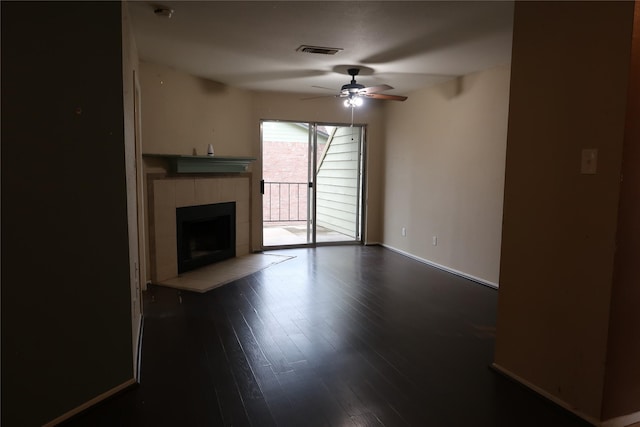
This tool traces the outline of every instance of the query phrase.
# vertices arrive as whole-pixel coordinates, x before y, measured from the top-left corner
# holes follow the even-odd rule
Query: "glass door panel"
[[[326,132],[326,141],[324,145],[318,143],[318,159],[316,169],[315,190],[316,202],[315,219],[317,242],[340,242],[359,241],[361,233],[362,167],[362,128],[358,126],[322,126],[318,125],[318,135],[322,131]]]
[[[263,222],[263,245],[272,247],[308,244],[312,242],[310,205],[309,166],[312,152],[310,127],[308,123],[277,121],[263,121],[261,132],[262,136]]]

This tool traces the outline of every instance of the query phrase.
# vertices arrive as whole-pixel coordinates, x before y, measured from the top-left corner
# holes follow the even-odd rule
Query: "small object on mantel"
[[[208,144],[207,153],[208,156],[213,157],[214,155],[214,150],[212,144]]]

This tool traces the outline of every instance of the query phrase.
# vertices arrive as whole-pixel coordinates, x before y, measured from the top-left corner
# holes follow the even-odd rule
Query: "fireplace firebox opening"
[[[236,256],[236,224],[235,213],[236,209],[235,202],[222,203],[176,208],[178,274]]]

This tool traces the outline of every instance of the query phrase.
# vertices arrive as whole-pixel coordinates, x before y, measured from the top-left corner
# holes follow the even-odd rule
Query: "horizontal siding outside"
[[[357,210],[357,204],[347,204],[339,202],[331,201],[326,201],[326,203],[319,207],[318,206],[318,210],[326,209],[323,211],[328,212],[334,211],[337,212],[344,212],[354,214]]]
[[[347,170],[351,172],[355,177],[355,170],[354,170],[357,166],[357,161],[333,161],[330,159],[324,161],[322,167],[322,171],[325,172],[329,170]]]
[[[351,145],[343,144],[341,145],[337,145],[332,148],[332,154],[345,153],[345,152],[350,153],[355,153],[357,156],[357,151],[353,152],[353,148]],[[333,146],[333,141],[332,144]]]
[[[331,212],[319,213],[327,218],[327,223],[330,223],[330,227],[326,227],[325,225],[317,224],[328,229],[339,232],[354,239],[355,239],[356,235],[355,224],[352,219],[343,219],[331,216]],[[353,217],[353,215],[350,216]]]
[[[350,179],[355,181],[353,171],[347,170],[333,170],[330,175],[330,178],[334,179],[335,178],[343,178]],[[323,177],[318,177],[321,178]]]
[[[357,197],[358,192],[356,188],[350,187],[344,187],[332,186],[330,191],[324,186],[320,186],[318,189],[316,194],[318,198],[322,198],[332,200],[342,200],[346,197]]]
[[[339,178],[331,176],[322,176],[322,180],[325,185],[337,186],[338,187],[357,187],[357,180],[354,178]]]
[[[331,153],[331,157],[329,158],[325,158],[325,162],[329,161],[333,162],[338,161],[352,161],[357,162],[358,157],[357,152],[347,151],[343,151],[345,152],[337,153]]]
[[[328,147],[317,174],[316,195],[316,212],[318,225],[341,233],[355,239],[357,235],[358,203],[359,190],[358,190],[359,132],[354,133],[352,128],[338,128],[329,143]]]

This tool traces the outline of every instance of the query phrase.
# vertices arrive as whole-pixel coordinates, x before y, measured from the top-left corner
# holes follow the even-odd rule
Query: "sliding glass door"
[[[307,246],[316,244],[349,243],[360,242],[363,222],[362,207],[363,183],[363,138],[364,130],[362,126],[343,126],[319,123],[276,121],[262,121],[261,126],[262,151],[263,235],[263,247]]]
[[[262,151],[262,182],[261,187],[263,195],[263,246],[305,245],[313,242],[312,229],[312,184],[313,140],[308,123],[263,121],[261,125]]]

